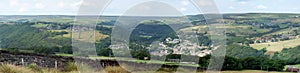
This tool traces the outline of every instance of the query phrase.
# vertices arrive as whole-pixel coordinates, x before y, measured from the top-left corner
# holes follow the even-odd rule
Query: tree
[[[108,48],[104,48],[102,49],[98,49],[97,52],[98,56],[109,56],[107,57],[113,56],[112,50]]]
[[[234,44],[230,44],[232,45],[228,45],[226,51],[226,55],[229,56],[239,58],[254,57],[260,57],[267,56],[263,54],[267,51],[265,50],[257,50],[251,47],[247,46],[240,45]]]
[[[60,53],[73,54],[73,51],[72,46],[68,45],[70,46],[64,46],[59,49],[60,51],[59,50]]]

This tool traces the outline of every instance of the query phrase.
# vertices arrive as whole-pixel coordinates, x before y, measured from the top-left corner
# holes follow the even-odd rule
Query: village
[[[165,39],[165,42],[160,42],[157,49],[153,50],[151,50],[151,54],[161,56],[171,54],[179,54],[192,55],[201,57],[211,54],[212,50],[208,49],[211,47],[214,47],[212,46],[200,46],[196,43],[192,43],[192,42],[188,40],[174,39],[173,39],[169,37]],[[176,44],[172,46],[171,46],[167,44]],[[149,45],[152,46],[154,45]],[[149,46],[148,48],[150,48]]]
[[[297,31],[298,30],[294,30],[291,32],[278,34],[274,34],[268,35],[262,37],[258,37],[252,38],[250,39],[254,41],[254,43],[264,43],[275,42],[289,40],[300,38],[300,36]]]

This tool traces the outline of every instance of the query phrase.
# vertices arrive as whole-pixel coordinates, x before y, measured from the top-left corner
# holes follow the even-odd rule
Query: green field
[[[85,31],[80,33],[76,32],[73,32],[73,38],[79,40],[87,40],[89,38],[95,38],[95,40],[99,40],[104,39],[110,36],[108,35],[103,34],[98,31],[93,32],[95,31]],[[72,34],[72,31],[68,30],[48,30],[51,32],[60,32],[64,31],[68,32],[68,34],[60,35],[53,37],[54,38],[61,38],[62,37],[71,38]],[[94,33],[95,37],[90,35],[93,35]]]
[[[73,32],[72,35],[70,34],[67,35],[72,36],[73,39],[84,41],[92,41],[90,40],[94,38],[95,40],[99,40],[104,39],[110,36],[108,35],[104,35],[106,34],[99,33],[99,31],[94,31],[96,32],[92,31],[85,31],[80,33],[78,32]],[[96,36],[91,36],[94,35]]]
[[[272,52],[280,52],[283,48],[287,48],[299,46],[300,44],[300,38],[298,38],[296,39],[288,40],[284,41],[274,42],[266,43],[262,43],[250,44],[250,46],[256,49],[260,49],[258,50],[265,48],[267,48],[267,51]]]
[[[32,25],[32,27],[39,28],[44,28],[48,26],[50,24],[46,24],[38,23],[39,24]]]
[[[252,26],[243,24],[225,24],[227,25],[222,25],[218,26],[218,25],[214,28],[226,29],[226,32],[229,33],[234,33],[239,36],[243,36],[259,33],[263,33],[268,32],[271,30],[269,29],[261,29],[257,27]],[[198,30],[198,32],[203,33],[206,31],[209,31],[209,26],[207,25],[198,25],[200,26],[195,26],[182,29],[181,30],[181,31],[185,31]]]
[[[180,64],[176,62],[170,62],[155,60],[150,60],[152,61],[148,60],[141,60],[130,58],[116,57],[108,57],[100,56],[96,56],[94,57],[90,57],[88,58],[95,59],[101,59],[116,60],[128,61],[132,62],[143,63],[156,64],[160,64],[175,65],[179,65],[186,66],[197,67],[200,65],[192,64]],[[57,54],[55,55],[62,56],[69,56],[67,57],[75,56],[72,54]]]
[[[269,34],[263,35],[266,36],[271,35],[284,34],[292,33],[294,30],[299,30],[300,28],[288,28],[286,29],[280,30]]]

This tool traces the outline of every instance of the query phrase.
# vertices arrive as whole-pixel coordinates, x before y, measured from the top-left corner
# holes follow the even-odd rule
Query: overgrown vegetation
[[[276,52],[273,57],[273,59],[277,59],[284,60],[289,64],[291,65],[295,64],[299,64],[300,62],[300,53],[299,55],[300,51],[300,46],[296,46],[298,47],[290,48],[285,48],[280,52]]]
[[[66,72],[62,72],[58,70],[54,69],[41,68],[37,69],[38,68],[31,68],[34,66],[25,67],[12,65],[10,64],[0,64],[0,73],[64,73]],[[35,65],[34,67],[36,67]]]

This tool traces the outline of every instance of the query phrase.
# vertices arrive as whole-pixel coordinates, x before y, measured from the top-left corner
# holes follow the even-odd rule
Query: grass
[[[250,44],[250,46],[254,48],[259,50],[265,48],[267,48],[267,51],[272,52],[280,52],[283,48],[287,48],[299,46],[300,44],[300,38],[295,39],[289,40],[276,42],[262,43]]]
[[[39,28],[44,28],[48,26],[50,24],[46,24],[38,23],[39,24],[32,25],[32,27]]]
[[[227,24],[225,25],[217,26],[214,28],[221,28],[226,29],[226,32],[230,33],[234,33],[238,36],[251,35],[251,34],[262,33],[270,31],[270,29],[263,29],[249,25],[241,24],[238,25],[234,24]],[[206,31],[209,31],[209,26],[207,25],[198,25],[200,26],[195,26],[182,29],[181,30],[181,31],[185,31],[198,30],[198,32],[203,33]]]
[[[108,73],[131,73],[121,67],[119,66],[109,66],[105,68],[105,71]]]
[[[15,66],[10,64],[1,64],[0,67],[0,73],[78,73],[77,65],[74,63],[70,63],[69,65],[71,66],[69,70],[70,71],[62,71],[55,69],[41,68],[41,71],[35,70],[35,68],[31,68],[19,66]],[[130,72],[123,68],[119,66],[108,66],[103,69],[99,71],[92,71],[94,72],[89,71],[92,73],[100,73],[104,72],[109,73],[130,73]],[[144,68],[143,71],[135,71],[135,73],[175,73],[176,69],[164,68],[162,68],[157,71],[149,71],[149,69]],[[257,70],[242,70],[240,71],[221,71],[221,73],[289,73],[287,72],[272,72]],[[184,69],[180,69],[179,67],[178,72],[188,73],[192,70]],[[84,70],[84,69],[88,70],[88,69],[82,67],[80,68],[84,68],[82,69],[78,69],[81,71],[86,72],[88,72]],[[132,67],[126,67],[130,65],[128,65],[124,67],[127,68],[134,68]],[[199,73],[207,73],[205,72],[196,72]],[[296,66],[300,66],[300,65],[298,65]]]
[[[96,39],[94,40],[99,40],[109,37],[109,35],[107,35],[103,34],[98,31],[97,32],[96,30],[94,34],[94,31],[86,31],[80,33],[76,32],[72,33],[72,31],[68,30],[48,30],[51,32],[60,32],[65,31],[69,33],[67,34],[65,34],[61,36],[62,35],[59,35],[52,38],[62,38],[60,37],[71,38],[73,33],[73,38],[78,40],[82,40],[89,41],[94,38]],[[92,35],[95,34],[95,36],[96,37],[90,36]]]
[[[53,69],[44,69],[36,70],[35,68],[25,67],[17,66],[9,64],[0,64],[0,73],[62,73],[64,72],[59,72],[59,70]]]
[[[71,57],[75,55],[72,54],[56,54],[56,55],[60,56],[64,56]]]
[[[275,23],[279,23],[290,22],[299,23],[300,21],[300,19],[298,18],[287,18],[283,19],[279,19],[271,22]]]
[[[68,61],[67,66],[65,70],[66,71],[77,71],[78,69],[77,70],[77,65],[73,62],[69,62]]]
[[[73,32],[72,35],[73,37],[72,38],[77,40],[84,41],[88,41],[95,40],[93,39],[94,37],[95,39],[96,40],[98,40],[104,39],[110,36],[108,35],[104,35],[106,34],[99,33],[99,31],[93,32],[95,31],[86,31],[82,32],[78,33],[80,32]],[[94,34],[95,34],[95,36],[91,36]]]
[[[47,31],[54,32],[63,32],[64,31],[69,33],[67,34],[65,34],[61,36],[62,35],[58,35],[52,38],[58,38],[62,37],[71,38],[71,31],[69,30],[49,30]]]
[[[47,31],[54,32],[63,32],[61,31],[72,32],[70,30],[49,30]]]
[[[66,23],[69,22],[73,22],[74,20],[74,18],[70,17],[58,17],[60,18],[54,17],[50,17],[46,18],[42,18],[38,20],[40,21],[51,22]]]
[[[94,57],[89,57],[92,59],[101,59],[116,60],[128,61],[132,62],[141,63],[156,64],[160,64],[175,65],[179,65],[186,66],[197,67],[200,65],[194,64],[182,64],[174,62],[168,62],[156,60],[150,60],[152,61],[148,60],[141,60],[129,58],[119,57],[107,57],[101,56],[98,56]],[[75,55],[72,54],[57,54],[55,55],[62,56],[66,56],[71,57]]]
[[[294,29],[295,30],[299,30],[299,28],[288,28],[286,29],[280,30],[269,34],[263,35],[265,36],[272,35],[281,34],[285,34],[292,33]]]

